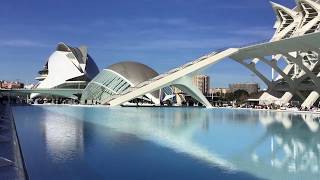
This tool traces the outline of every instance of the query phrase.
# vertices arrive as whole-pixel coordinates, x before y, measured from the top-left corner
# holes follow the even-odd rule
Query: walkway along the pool
[[[24,162],[22,152],[20,148],[19,139],[17,135],[15,124],[12,112],[10,105],[0,105],[0,180],[9,180],[13,179],[22,180],[29,180],[28,176]]]

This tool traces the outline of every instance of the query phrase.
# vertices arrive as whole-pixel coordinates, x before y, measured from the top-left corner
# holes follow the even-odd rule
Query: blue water
[[[27,106],[14,108],[15,120],[28,173],[31,180],[54,179],[145,179],[174,180],[181,179],[185,180],[230,179],[320,179],[320,156],[319,115],[305,114],[295,114],[283,112],[273,112],[242,110],[219,109],[183,108],[119,108],[56,106]]]

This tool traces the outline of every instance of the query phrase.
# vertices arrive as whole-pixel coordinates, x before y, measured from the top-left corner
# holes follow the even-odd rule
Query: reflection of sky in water
[[[83,124],[79,123],[75,123],[74,121],[68,121],[66,117],[62,116],[58,117],[58,113],[52,116],[49,111],[45,111],[43,126],[44,126],[43,131],[45,138],[46,142],[47,150],[50,156],[53,157],[53,161],[61,162],[61,163],[71,158],[75,158],[74,155],[81,154],[83,151],[83,135],[82,128]]]
[[[71,158],[75,154],[81,155],[83,151],[83,144],[85,140],[82,121],[101,125],[122,133],[132,134],[141,139],[146,140],[192,157],[214,166],[219,166],[229,170],[238,170],[247,172],[261,178],[282,179],[318,179],[319,175],[320,152],[319,125],[318,115],[306,114],[294,114],[283,112],[279,113],[273,112],[241,110],[215,109],[181,108],[100,108],[57,106],[48,107],[44,106],[46,110],[45,119],[43,123],[48,152],[59,161],[65,158]],[[77,124],[73,121],[60,121],[53,121],[56,117],[56,113],[64,119],[70,118],[75,119]],[[51,111],[55,112],[53,117]]]

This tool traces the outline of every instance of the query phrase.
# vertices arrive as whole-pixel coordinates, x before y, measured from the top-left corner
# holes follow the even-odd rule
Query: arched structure
[[[111,65],[103,70],[92,80],[84,90],[81,99],[81,104],[94,103],[101,103],[105,104],[111,96],[122,93],[129,89],[133,89],[139,84],[154,77],[159,76],[157,72],[151,68],[143,64],[136,62],[130,61],[126,61]],[[159,90],[155,90],[147,93],[141,96],[142,99],[149,101],[154,104],[160,104],[160,97]],[[165,93],[172,93],[169,87],[162,91]]]

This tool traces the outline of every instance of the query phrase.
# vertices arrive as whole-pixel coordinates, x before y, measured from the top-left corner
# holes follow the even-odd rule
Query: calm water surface
[[[219,109],[183,108],[115,108],[93,107],[55,106],[30,106],[26,107],[15,107],[14,112],[17,128],[30,179],[62,179],[156,179],[166,180],[171,179],[193,179],[197,180],[214,179],[320,179],[320,150],[319,119],[318,115],[242,110]]]

